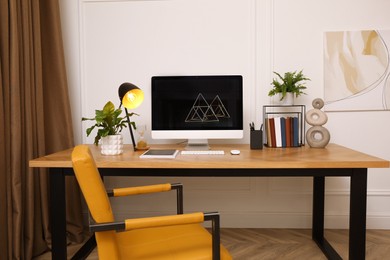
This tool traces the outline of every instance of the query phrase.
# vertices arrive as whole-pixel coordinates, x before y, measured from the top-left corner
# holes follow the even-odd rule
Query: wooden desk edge
[[[126,145],[124,154],[118,156],[123,160],[115,160],[116,156],[104,156],[100,155],[99,148],[94,145],[90,145],[91,149],[95,156],[96,162],[99,168],[167,168],[228,169],[277,169],[306,168],[390,168],[390,162],[386,160],[334,144],[329,144],[329,149],[318,149],[305,147],[299,148],[265,148],[262,150],[250,150],[248,144],[225,144],[223,145],[213,145],[214,150],[220,149],[225,150],[225,155],[220,156],[216,155],[210,156],[197,156],[191,155],[187,157],[179,154],[176,159],[140,159],[139,156],[143,151],[132,152],[130,145]],[[72,166],[70,155],[73,149],[72,148],[38,158],[29,161],[29,167],[34,168],[71,168]],[[361,159],[330,161],[326,159],[322,160],[322,154],[330,150],[336,152],[341,150],[355,155],[359,155]],[[289,159],[290,154],[296,157],[295,153],[301,153],[310,150],[319,157],[312,161],[303,159],[298,161],[293,159]],[[182,150],[182,146],[172,145],[153,145],[153,148],[173,148]],[[241,155],[230,155],[230,150],[234,148],[242,150]],[[264,152],[273,154],[268,157]],[[284,160],[280,160],[282,155]],[[126,160],[122,159],[126,156]]]

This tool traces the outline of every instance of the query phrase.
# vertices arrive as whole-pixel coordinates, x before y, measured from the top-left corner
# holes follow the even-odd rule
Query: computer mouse
[[[232,150],[230,151],[232,155],[239,155],[240,154],[240,150]]]

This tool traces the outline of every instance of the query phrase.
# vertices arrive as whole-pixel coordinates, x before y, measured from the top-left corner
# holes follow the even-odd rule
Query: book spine
[[[293,145],[294,147],[298,147],[299,145],[299,124],[298,120],[299,121],[297,117],[293,117]]]
[[[276,147],[282,147],[281,129],[281,117],[276,117],[274,118],[275,130],[275,135],[276,143]]]
[[[281,135],[282,148],[283,147],[287,147],[286,134],[286,118],[282,117],[280,119]]]
[[[271,139],[271,146],[269,147],[276,147],[276,143],[275,130],[275,122],[274,118],[269,118],[270,131]]]
[[[267,118],[263,121],[265,121],[264,124],[266,135],[266,143],[268,147],[271,147],[271,136],[270,129],[269,118]]]
[[[285,131],[286,139],[286,147],[290,147],[292,146],[291,137],[292,130],[291,129],[291,117],[287,117],[286,120],[286,127]]]

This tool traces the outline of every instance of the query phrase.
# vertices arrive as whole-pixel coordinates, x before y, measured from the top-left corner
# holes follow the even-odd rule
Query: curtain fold
[[[49,199],[48,172],[43,169],[29,169],[28,160],[54,152],[72,147],[73,141],[72,122],[68,91],[61,31],[60,14],[58,0],[0,0],[0,142],[0,259],[30,259],[50,249],[51,240],[48,203]],[[82,216],[81,209],[80,194],[76,181],[71,177],[67,177],[67,229],[70,241],[81,242],[83,238]]]
[[[6,109],[9,98],[7,82],[9,82],[9,66],[3,66],[4,63],[9,60],[9,46],[8,41],[2,40],[8,38],[8,33],[7,33],[9,25],[8,20],[8,2],[1,0],[0,5],[0,58],[0,80],[1,84],[0,93],[0,163],[0,251],[2,254],[1,259],[6,259],[10,257],[10,246],[6,242],[8,238],[9,228],[8,222],[10,209],[8,202],[8,191],[7,187],[9,186],[7,175],[9,162],[7,151],[9,150],[9,141],[5,138],[8,136],[6,124],[9,120],[9,115],[6,114]]]

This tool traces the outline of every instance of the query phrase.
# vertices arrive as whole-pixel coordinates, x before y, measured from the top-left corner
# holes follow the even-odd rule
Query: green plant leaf
[[[91,127],[86,129],[87,136],[89,136],[91,132],[92,132],[96,125],[95,125],[91,126]]]
[[[104,106],[102,110],[95,110],[95,117],[93,118],[82,117],[82,121],[90,120],[95,121],[94,125],[86,129],[87,136],[89,136],[96,127],[98,129],[93,143],[97,146],[102,136],[103,137],[108,135],[112,135],[120,133],[123,129],[127,127],[128,121],[126,116],[121,117],[122,109],[118,108],[116,110],[114,104],[109,100]],[[129,113],[129,117],[135,115],[139,115],[135,113]],[[135,128],[135,123],[131,121],[131,125]]]

